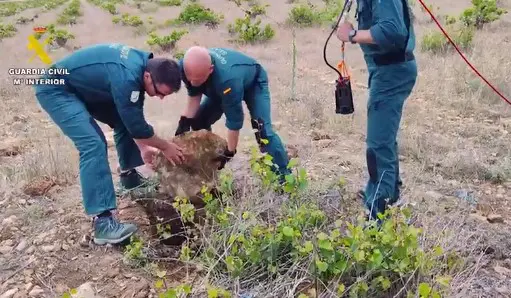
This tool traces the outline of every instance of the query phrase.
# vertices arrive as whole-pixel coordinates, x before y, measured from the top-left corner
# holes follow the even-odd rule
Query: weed
[[[263,29],[260,27],[261,23],[261,19],[257,19],[253,21],[248,15],[243,18],[237,18],[233,24],[228,24],[228,31],[233,35],[237,35],[237,40],[239,41],[251,43],[259,41],[266,41],[272,39],[275,35],[275,31],[270,24],[266,24]]]
[[[159,46],[162,50],[166,52],[171,50],[175,48],[175,44],[185,35],[189,32],[185,30],[174,30],[171,34],[164,36],[158,36],[155,32],[151,32],[149,35],[149,39],[147,40],[147,44],[151,46],[155,46],[155,45]]]
[[[137,236],[133,235],[135,236],[131,236],[130,243],[126,245],[125,249],[123,253],[123,261],[127,264],[134,267],[143,267],[147,262],[147,256],[143,250],[144,244],[143,240]]]
[[[266,10],[270,5],[268,4],[262,5],[258,3],[250,1],[247,8],[244,8],[243,1],[241,0],[228,0],[232,2],[233,2],[244,11],[245,15],[250,16],[248,17],[254,18],[258,16],[264,15],[266,14]]]
[[[116,6],[118,4],[122,4],[126,1],[122,0],[106,0],[108,1],[100,0],[86,0],[89,2],[96,6],[97,6],[109,12],[110,14],[115,15],[119,13],[119,12]]]
[[[15,35],[17,31],[17,29],[11,24],[0,24],[0,40],[2,39],[11,37]]]
[[[453,48],[447,38],[442,34],[444,33],[438,31],[434,31],[424,35],[421,42],[421,51],[429,51],[433,53],[444,53],[449,50]],[[467,49],[471,48],[473,41],[475,31],[474,27],[457,26],[459,27],[449,27],[450,35],[454,42],[458,47],[463,49]]]

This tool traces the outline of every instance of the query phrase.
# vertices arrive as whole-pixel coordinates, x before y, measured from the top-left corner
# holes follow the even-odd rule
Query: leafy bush
[[[237,35],[237,40],[239,41],[252,43],[258,41],[266,41],[272,39],[275,35],[275,31],[270,24],[266,24],[263,29],[260,27],[261,23],[261,19],[257,19],[253,22],[249,16],[242,18],[237,18],[233,24],[228,24],[228,31],[233,35]]]
[[[480,30],[484,25],[492,22],[499,19],[500,16],[508,12],[505,10],[497,7],[497,3],[496,0],[471,0],[472,7],[464,10],[459,19],[467,26],[474,26]]]
[[[16,34],[17,30],[12,24],[1,24],[0,22],[0,40],[4,38],[6,38],[14,36]]]
[[[221,22],[224,18],[222,14],[218,14],[198,3],[191,3],[186,5],[179,15],[177,19],[171,21],[171,23],[178,24],[206,24],[210,25],[215,26]]]
[[[80,5],[80,1],[78,0],[72,0],[69,5],[69,6],[64,9],[57,19],[57,23],[65,25],[66,24],[76,24],[78,18],[84,14],[81,10]]]
[[[291,24],[303,26],[311,26],[319,21],[319,17],[318,13],[313,10],[309,5],[302,4],[295,6],[290,10],[288,19]]]
[[[149,39],[147,40],[147,44],[151,46],[155,46],[156,45],[160,47],[163,51],[169,51],[175,48],[176,43],[186,34],[189,33],[185,30],[174,30],[171,34],[164,36],[158,36],[155,32],[151,32],[149,35]]]
[[[242,0],[228,0],[233,2],[244,11],[244,13],[252,18],[254,18],[261,15],[265,15],[266,13],[266,8],[270,6],[269,4],[262,5],[258,3],[255,1],[248,1],[248,7],[246,8],[242,7],[244,6],[242,2]]]
[[[277,283],[287,276],[291,281],[289,286],[278,287],[281,293],[272,292],[274,296],[285,295],[309,297],[302,293],[308,288],[314,287],[317,294],[321,291],[335,292],[340,296],[361,297],[392,296],[404,288],[412,295],[416,293],[418,297],[441,297],[451,277],[440,274],[444,264],[443,249],[437,246],[427,251],[420,246],[422,230],[409,224],[410,211],[391,208],[382,216],[383,222],[381,226],[361,220],[356,223],[345,222],[339,218],[329,217],[318,204],[310,201],[306,198],[308,183],[305,169],[297,169],[297,160],[291,160],[289,166],[293,173],[287,175],[285,185],[279,185],[271,169],[276,168],[269,155],[258,153],[258,149],[252,147],[251,168],[260,185],[260,194],[275,191],[288,194],[290,198],[278,207],[273,207],[274,214],[259,214],[238,208],[240,200],[234,190],[233,177],[227,170],[222,171],[219,184],[220,197],[214,197],[205,186],[202,190],[206,220],[204,224],[197,226],[203,236],[194,246],[202,249],[196,250],[188,243],[182,247],[180,259],[189,264],[197,264],[218,281],[232,281],[232,287],[246,289],[253,285]],[[195,289],[187,284],[167,289],[162,274],[156,284],[156,289],[163,289],[161,298],[179,294],[192,294]],[[194,208],[187,200],[180,198],[174,205],[184,221],[194,218]],[[208,286],[207,292],[215,297],[232,297],[225,287]],[[299,279],[304,280],[301,285],[294,283]],[[213,283],[207,279],[206,284]]]
[[[116,17],[118,16],[112,18],[113,23],[118,24],[116,23],[121,23],[122,25],[129,26],[137,27],[143,25],[143,21],[141,20],[139,16],[135,15],[131,15],[127,13],[123,13],[121,17]]]

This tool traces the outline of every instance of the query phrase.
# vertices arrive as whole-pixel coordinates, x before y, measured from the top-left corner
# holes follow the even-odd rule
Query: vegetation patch
[[[245,42],[250,43],[267,41],[271,39],[275,36],[275,31],[271,25],[269,24],[264,25],[264,27],[261,25],[262,21],[258,18],[254,20],[248,15],[243,18],[237,18],[233,24],[228,24],[228,30],[231,35],[235,36],[235,40],[241,42]]]
[[[11,37],[15,35],[17,31],[17,30],[14,25],[10,24],[1,24],[0,22],[0,40],[2,39]]]
[[[37,0],[30,0],[26,1],[20,1],[4,2],[0,2],[0,17],[12,16],[21,12],[28,9],[36,8],[40,7],[46,10],[50,10],[54,9],[69,1],[67,0],[47,0],[43,1]]]
[[[180,6],[182,3],[182,1],[180,0],[158,0],[158,4],[162,6]]]
[[[117,16],[113,17],[112,21],[116,24],[121,23],[122,25],[129,26],[137,27],[143,25],[143,21],[142,20],[139,16],[135,15],[131,15],[127,13],[123,13],[121,17]]]
[[[176,19],[167,21],[165,25],[175,25],[190,24],[194,25],[201,24],[205,24],[209,26],[215,27],[222,21],[224,17],[222,13],[217,13],[199,3],[193,2],[185,6]]]
[[[291,294],[295,297],[312,297],[321,293],[333,293],[343,297],[367,297],[401,295],[408,297],[443,297],[451,279],[452,262],[448,261],[441,246],[424,249],[421,244],[423,236],[421,228],[409,224],[411,215],[409,210],[392,208],[380,217],[383,222],[381,226],[361,219],[355,223],[346,222],[339,215],[331,216],[321,209],[321,204],[311,201],[307,192],[309,184],[305,170],[297,167],[298,161],[292,158],[288,167],[294,171],[287,176],[284,184],[280,185],[273,171],[276,167],[269,155],[259,153],[258,148],[252,148],[251,169],[258,187],[251,195],[258,197],[266,193],[279,193],[288,195],[288,199],[280,205],[273,205],[271,215],[259,208],[244,209],[240,206],[243,199],[235,190],[232,173],[222,171],[219,184],[220,197],[214,197],[209,189],[203,188],[205,219],[203,224],[198,224],[186,232],[203,236],[188,240],[181,249],[180,260],[191,266],[196,265],[208,273],[204,281],[208,286],[204,289],[194,288],[194,284],[184,284],[174,287],[167,287],[166,271],[157,271],[158,280],[155,285],[161,297],[181,297],[176,295],[193,295],[206,294],[210,297],[232,297],[234,290],[249,296],[252,289],[260,295],[285,296]],[[195,217],[195,208],[184,198],[179,198],[174,205],[183,220],[188,223]],[[126,250],[125,255],[140,263],[142,247],[139,241]],[[257,287],[262,284],[266,285],[264,289]],[[281,286],[272,288],[276,283]]]
[[[57,23],[60,24],[64,25],[71,24],[76,24],[79,17],[83,15],[83,11],[82,13],[81,8],[80,0],[72,0],[70,3],[57,18]]]
[[[155,32],[151,32],[147,41],[147,44],[151,46],[157,46],[163,51],[168,52],[174,49],[176,44],[184,35],[188,33],[188,31],[184,30],[175,30],[170,33],[170,34],[162,36],[157,35]]]

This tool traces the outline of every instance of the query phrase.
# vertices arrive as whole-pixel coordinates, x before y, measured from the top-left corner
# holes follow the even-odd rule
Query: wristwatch
[[[356,35],[357,34],[357,30],[354,30],[354,29],[350,31],[349,34],[349,41],[354,44],[356,43],[353,40],[353,39]]]

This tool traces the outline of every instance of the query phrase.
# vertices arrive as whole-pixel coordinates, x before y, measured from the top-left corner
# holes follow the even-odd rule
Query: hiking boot
[[[127,223],[120,223],[110,215],[111,216],[97,217],[94,222],[94,242],[98,245],[112,244],[116,244],[120,243],[124,241],[133,235],[137,230],[137,226],[133,224]]]
[[[158,189],[157,185],[153,183],[149,180],[140,175],[136,169],[133,169],[126,172],[120,174],[120,185],[116,191],[116,196],[129,195],[136,198],[152,197],[156,196]]]

